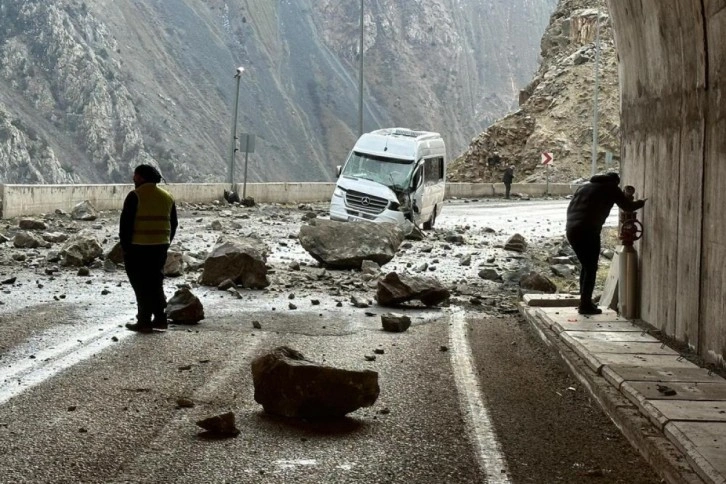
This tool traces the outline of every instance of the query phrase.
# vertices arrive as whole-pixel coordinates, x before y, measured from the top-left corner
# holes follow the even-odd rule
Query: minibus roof
[[[441,139],[441,134],[434,132],[420,131],[416,131],[404,128],[386,128],[363,134],[355,144],[354,151],[384,157],[402,159],[415,161],[417,154],[417,149],[421,144],[431,140]]]

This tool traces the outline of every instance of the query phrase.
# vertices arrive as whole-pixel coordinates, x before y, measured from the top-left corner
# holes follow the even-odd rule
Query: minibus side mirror
[[[341,174],[342,168],[342,166],[341,165],[337,165],[336,168],[336,178],[339,178]]]

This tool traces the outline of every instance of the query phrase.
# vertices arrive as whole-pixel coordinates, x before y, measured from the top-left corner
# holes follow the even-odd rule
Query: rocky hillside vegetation
[[[128,182],[134,165],[145,162],[158,165],[169,182],[221,182],[227,179],[233,105],[236,91],[235,68],[241,65],[247,69],[240,81],[239,132],[257,134],[255,152],[249,156],[249,181],[325,181],[333,178],[334,166],[342,162],[358,135],[358,47],[359,3],[324,0],[297,0],[293,2],[237,0],[118,1],[106,0],[12,0],[0,2],[0,183],[37,183]],[[471,137],[515,106],[518,92],[536,70],[538,59],[537,41],[557,0],[425,0],[413,1],[381,0],[365,3],[365,130],[397,125],[442,132],[452,155],[464,151]],[[237,173],[242,174],[243,155],[237,155]]]
[[[541,41],[542,63],[534,78],[520,94],[520,105],[518,110],[496,122],[472,141],[465,153],[451,164],[449,174],[451,181],[500,182],[506,165],[515,164],[515,182],[544,182],[548,176],[541,162],[541,152],[552,152],[555,161],[549,170],[549,179],[553,182],[570,182],[583,178],[589,178],[592,170],[592,152],[596,46],[596,36],[598,17],[598,3],[600,8],[600,56],[598,114],[598,142],[596,171],[618,168],[620,126],[619,107],[618,62],[606,2],[599,0],[561,0]],[[608,151],[614,154],[613,163],[606,166],[606,155]],[[501,160],[500,165],[494,165],[496,152]]]

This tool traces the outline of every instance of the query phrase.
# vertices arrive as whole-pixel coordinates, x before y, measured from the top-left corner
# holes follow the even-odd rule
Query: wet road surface
[[[195,326],[174,326],[167,332],[141,336],[122,329],[134,317],[133,295],[122,271],[111,273],[95,270],[85,279],[69,269],[48,277],[37,267],[3,268],[3,276],[14,274],[19,278],[0,295],[0,426],[0,482],[408,482],[655,482],[659,481],[563,367],[514,312],[511,297],[494,284],[476,279],[477,266],[460,267],[455,256],[471,251],[476,258],[499,257],[503,268],[511,262],[498,246],[516,230],[531,239],[552,237],[562,231],[565,200],[538,202],[451,202],[438,220],[437,232],[464,228],[469,244],[452,248],[430,237],[401,252],[384,270],[403,270],[421,259],[420,245],[435,246],[426,254],[435,270],[429,272],[447,284],[462,284],[499,302],[499,310],[491,311],[454,299],[449,308],[404,310],[414,321],[407,333],[395,334],[380,331],[380,314],[391,310],[374,306],[362,310],[347,302],[354,293],[372,298],[374,291],[353,274],[321,284],[331,274],[316,265],[291,236],[299,230],[299,210],[261,208],[253,214],[189,208],[183,215],[179,246],[192,253],[210,249],[219,234],[205,228],[214,219],[239,222],[237,231],[260,234],[272,248],[273,284],[265,291],[243,291],[241,300],[215,288],[192,287],[204,305],[207,318]],[[346,368],[378,370],[381,395],[372,407],[358,410],[340,422],[308,422],[267,417],[254,399],[249,364],[256,355],[280,345],[291,346],[312,360]],[[235,412],[241,434],[234,439],[210,440],[199,438],[195,420],[230,411]],[[179,283],[194,283],[198,272],[167,281],[167,294]],[[113,215],[99,230],[112,240],[115,229]],[[302,270],[293,274],[284,269],[290,261],[302,261]],[[179,397],[194,401],[194,408],[178,408]]]

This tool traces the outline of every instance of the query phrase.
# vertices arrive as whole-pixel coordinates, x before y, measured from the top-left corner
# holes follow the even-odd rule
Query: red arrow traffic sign
[[[545,165],[549,165],[552,164],[553,160],[553,154],[549,152],[543,152],[541,156],[541,163]]]

